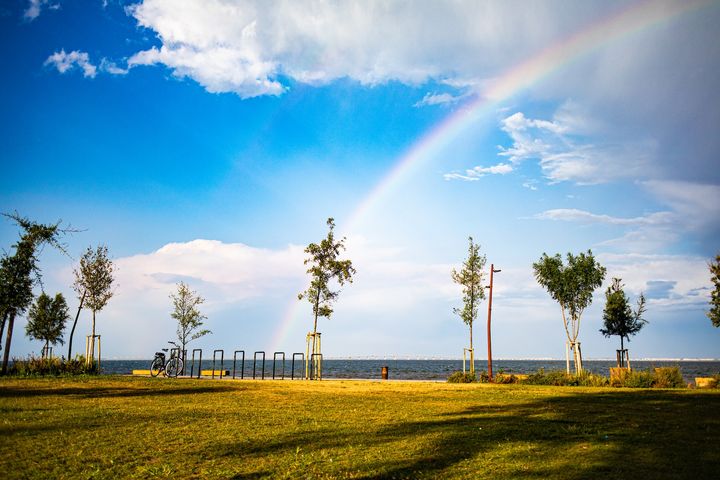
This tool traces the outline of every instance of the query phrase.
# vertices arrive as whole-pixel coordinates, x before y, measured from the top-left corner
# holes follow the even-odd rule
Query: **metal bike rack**
[[[232,378],[235,379],[236,373],[236,357],[238,352],[242,352],[241,373],[241,379],[245,378],[244,377],[245,350],[236,350],[233,354],[233,369]]]
[[[295,358],[298,356],[302,357],[301,358],[301,365],[304,364],[304,353],[300,352],[296,353],[293,353],[292,357],[291,370],[291,380],[294,380],[294,372]]]
[[[262,355],[262,372],[261,379],[264,379],[265,359],[265,352],[263,351],[256,351],[255,353],[254,351],[253,368],[253,379],[257,378],[256,377],[256,366],[257,356],[260,352]]]
[[[273,357],[273,371],[272,375],[273,381],[275,378],[276,366],[276,362],[277,356],[281,355],[282,357],[282,374],[281,379],[285,380],[284,379],[285,365],[285,352],[274,352]]]
[[[192,350],[192,359],[190,377],[192,378],[194,373],[195,359],[195,353],[199,351],[198,371],[197,378],[199,379],[201,374],[202,356],[202,349],[198,348]]]
[[[212,369],[211,378],[214,379],[215,377],[215,366],[216,356],[217,352],[220,352],[220,374],[219,378],[222,379],[223,375],[224,361],[224,350],[220,349],[217,349],[213,351],[213,358]]]
[[[322,380],[322,368],[323,354],[319,353],[315,353],[311,355],[310,368],[310,379]],[[315,360],[317,356],[318,360],[317,369],[315,366]]]

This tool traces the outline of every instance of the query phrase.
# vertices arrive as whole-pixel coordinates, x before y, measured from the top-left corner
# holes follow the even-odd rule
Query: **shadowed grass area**
[[[321,382],[176,380],[115,377],[0,380],[0,468],[5,478],[342,478],[717,478],[720,471],[720,392],[681,390],[622,390],[596,388],[400,382],[325,381]]]

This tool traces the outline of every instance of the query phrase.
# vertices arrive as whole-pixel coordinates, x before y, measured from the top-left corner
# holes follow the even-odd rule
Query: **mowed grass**
[[[720,391],[595,389],[589,388],[399,382],[329,381],[233,381],[112,377],[91,378],[0,379],[0,475],[4,478],[490,478],[628,479],[633,478],[720,478]]]

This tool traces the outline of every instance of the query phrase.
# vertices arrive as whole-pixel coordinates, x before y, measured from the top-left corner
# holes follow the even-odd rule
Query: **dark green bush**
[[[654,376],[652,372],[648,371],[636,370],[631,370],[624,379],[624,383],[620,386],[631,388],[652,388],[654,380]]]
[[[474,383],[479,380],[473,375],[469,373],[465,373],[458,371],[456,371],[448,377],[447,383]]]
[[[8,369],[8,374],[15,376],[45,376],[94,374],[99,373],[96,363],[88,367],[83,356],[77,356],[75,359],[67,360],[58,357],[50,359],[32,356],[25,359],[13,359],[13,363]]]
[[[493,382],[499,384],[512,384],[519,383],[518,377],[513,374],[509,373],[499,373],[493,377]]]
[[[675,366],[676,367],[663,367],[655,368],[653,375],[653,379],[652,386],[656,388],[682,388],[686,386],[679,367]]]
[[[548,372],[541,368],[536,372],[528,376],[528,378],[523,382],[527,384],[540,385],[567,386],[575,386],[579,385],[578,378],[563,371],[559,370],[552,370]]]

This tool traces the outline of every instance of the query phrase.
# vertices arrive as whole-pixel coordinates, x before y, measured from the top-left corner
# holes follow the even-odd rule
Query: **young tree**
[[[591,304],[593,291],[601,285],[607,270],[597,262],[589,249],[587,253],[580,253],[579,255],[567,254],[567,265],[564,265],[560,254],[550,257],[544,253],[538,262],[532,264],[537,282],[546,289],[552,298],[560,304],[563,323],[569,343],[573,351],[573,357],[577,375],[582,371],[582,358],[577,340],[579,333],[581,314]]]
[[[463,287],[463,308],[454,308],[453,311],[469,326],[470,346],[470,374],[474,376],[473,323],[477,317],[478,307],[481,300],[485,299],[485,291],[483,283],[484,279],[484,274],[483,270],[486,262],[486,256],[479,254],[479,245],[473,243],[473,238],[469,237],[468,257],[463,264],[463,268],[459,272],[453,269],[451,273],[453,281]]]
[[[356,273],[350,260],[342,260],[338,258],[341,250],[345,250],[345,238],[336,242],[333,231],[335,226],[333,218],[328,218],[327,223],[329,230],[327,237],[318,244],[310,243],[304,252],[310,255],[303,263],[309,266],[307,272],[311,277],[311,282],[309,288],[297,296],[299,300],[306,299],[311,303],[314,317],[313,330],[313,353],[316,353],[316,338],[318,317],[324,317],[329,319],[333,312],[332,305],[339,295],[339,290],[330,290],[330,284],[334,280],[342,287],[346,281],[352,283],[352,275]]]
[[[57,293],[54,299],[43,292],[38,297],[35,302],[30,308],[28,314],[28,322],[26,326],[26,335],[32,339],[37,340],[44,341],[45,345],[43,351],[47,352],[50,344],[54,345],[58,343],[63,344],[62,336],[66,322],[69,318],[68,307],[62,293]]]
[[[4,254],[0,262],[0,339],[7,324],[7,334],[1,372],[3,375],[7,370],[15,318],[25,312],[32,302],[33,298],[32,290],[34,285],[41,282],[37,253],[46,243],[66,254],[64,246],[59,242],[60,235],[74,230],[60,228],[60,222],[48,225],[40,224],[15,214],[2,214],[15,222],[23,231],[18,242],[14,245],[15,251],[14,255]]]
[[[620,337],[621,351],[624,351],[624,339],[630,340],[630,336],[634,335],[640,331],[647,321],[642,318],[646,310],[644,295],[641,293],[638,299],[637,309],[633,312],[631,308],[629,300],[623,289],[620,278],[612,278],[612,285],[608,287],[605,294],[606,298],[606,303],[603,314],[604,327],[599,330],[604,336],[609,337],[616,335]],[[623,356],[621,358],[618,367],[622,367]]]
[[[208,318],[201,314],[198,308],[205,300],[194,291],[193,291],[183,282],[177,283],[177,293],[170,294],[173,304],[173,311],[170,316],[178,322],[177,333],[178,343],[173,342],[180,350],[181,358],[186,349],[186,345],[192,341],[197,339],[212,332],[206,329],[198,330],[203,324],[203,320]]]
[[[711,275],[711,280],[714,287],[711,293],[710,309],[707,313],[714,327],[720,327],[720,254],[718,254],[713,262],[712,260],[708,265]]]
[[[113,273],[115,267],[113,263],[108,257],[108,248],[102,244],[93,249],[89,246],[80,259],[79,269],[74,269],[75,277],[74,288],[78,295],[85,295],[84,306],[92,311],[92,332],[88,362],[94,361],[96,322],[96,313],[102,310],[113,295],[112,285],[114,280]]]

